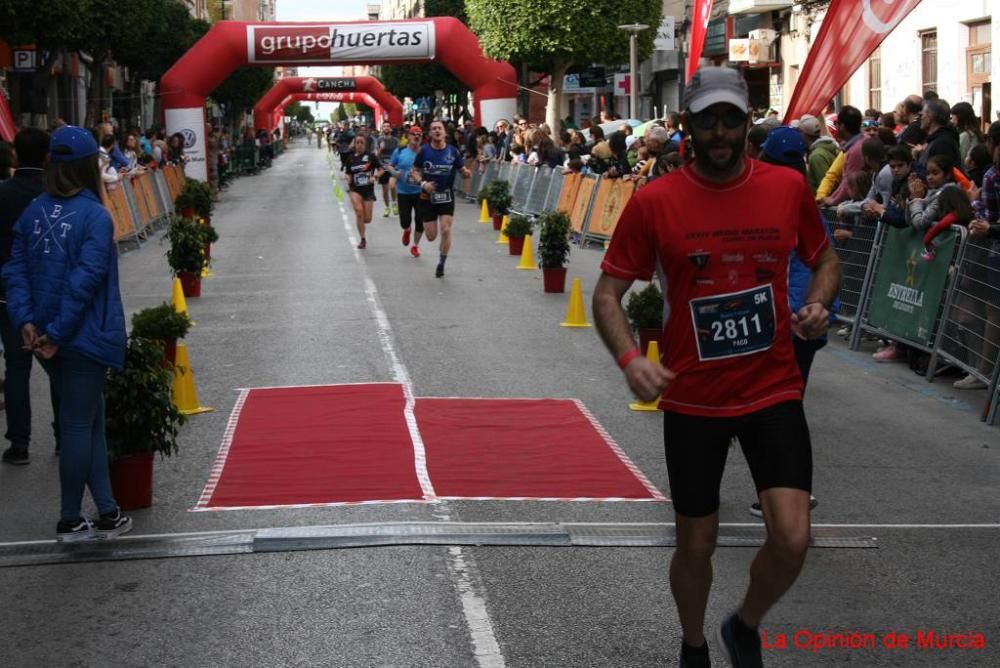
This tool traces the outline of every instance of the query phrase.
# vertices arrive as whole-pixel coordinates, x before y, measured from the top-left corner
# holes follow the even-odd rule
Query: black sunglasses
[[[691,124],[696,128],[700,130],[714,130],[720,121],[726,129],[734,129],[745,123],[747,119],[747,114],[734,107],[730,107],[720,115],[709,111],[703,111],[690,115]]]

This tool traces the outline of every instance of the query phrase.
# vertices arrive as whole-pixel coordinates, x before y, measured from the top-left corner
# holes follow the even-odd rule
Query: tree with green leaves
[[[236,122],[242,114],[252,112],[254,106],[274,84],[274,69],[267,67],[242,67],[231,73],[211,94],[212,99],[226,108],[225,116],[227,123],[232,127],[236,127]]]
[[[314,121],[314,117],[308,105],[304,105],[298,101],[294,101],[285,108],[284,113],[285,117],[290,117],[304,123],[311,123]]]
[[[638,48],[640,60],[651,54],[662,11],[662,0],[561,0],[557,3],[546,0],[465,0],[470,27],[479,37],[485,55],[496,59],[527,62],[535,69],[549,75],[549,96],[546,111],[546,121],[555,131],[562,116],[562,80],[572,66],[590,64],[596,61],[611,65],[627,63],[629,58],[629,35],[617,25],[637,23],[649,25],[649,29],[638,34]]]
[[[39,94],[28,101],[32,113],[41,114],[46,112],[48,71],[54,59],[62,52],[84,51],[90,56],[91,89],[88,94],[87,124],[93,124],[104,95],[102,69],[110,59],[132,70],[137,85],[139,78],[158,79],[208,28],[208,24],[191,18],[187,8],[181,0],[134,0],[124,3],[117,0],[4,0],[0,4],[0,38],[9,44],[35,44],[39,56],[34,82]]]
[[[415,98],[434,95],[435,91],[443,91],[445,95],[456,94],[462,100],[467,96],[468,88],[452,75],[451,72],[438,63],[433,62],[425,64],[399,65],[385,65],[380,67],[377,75],[385,87],[399,99],[406,97]],[[467,24],[464,0],[424,0],[424,17],[444,16],[453,17]]]

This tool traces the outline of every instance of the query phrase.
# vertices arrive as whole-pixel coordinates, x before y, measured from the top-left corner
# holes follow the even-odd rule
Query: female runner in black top
[[[356,216],[356,222],[360,238],[359,249],[366,249],[365,225],[371,222],[373,214],[373,206],[376,198],[374,187],[378,176],[381,170],[378,159],[374,154],[366,153],[366,139],[360,135],[355,137],[352,146],[352,151],[348,156],[344,168],[348,178],[350,199]]]

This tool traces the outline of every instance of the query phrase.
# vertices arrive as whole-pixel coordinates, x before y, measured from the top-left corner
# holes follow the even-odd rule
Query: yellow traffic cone
[[[644,401],[630,402],[628,406],[630,410],[641,412],[652,412],[659,411],[658,405],[659,401],[659,396],[655,399],[647,402]],[[651,340],[648,345],[646,357],[649,361],[657,365],[661,364],[657,340]]]
[[[508,216],[504,215],[500,232],[497,239],[496,243],[499,244],[505,245],[509,244],[509,239],[506,232],[508,225]]]
[[[481,205],[480,218],[479,223],[487,224],[491,222],[491,219],[487,202],[484,198]]]
[[[184,415],[193,415],[213,411],[214,409],[200,406],[193,373],[185,344],[178,342],[176,351],[175,374],[172,389],[173,401],[179,412]]]
[[[560,324],[564,327],[581,328],[593,326],[587,322],[582,291],[581,278],[574,278],[572,285],[571,292],[568,304],[565,321]]]
[[[189,315],[182,286],[179,278],[175,277],[173,280],[172,289],[171,305],[177,313]]]
[[[519,263],[516,269],[525,270],[536,270],[537,268],[534,257],[531,234],[524,237],[523,247]]]

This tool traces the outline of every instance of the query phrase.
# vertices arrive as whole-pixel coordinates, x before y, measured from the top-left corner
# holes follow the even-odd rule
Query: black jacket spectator
[[[915,167],[919,175],[924,178],[926,174],[926,167],[928,159],[935,155],[944,154],[952,161],[952,165],[962,170],[964,166],[960,154],[959,135],[957,130],[951,125],[939,128],[928,136],[926,148],[920,155]]]
[[[43,173],[41,169],[33,168],[16,169],[13,177],[0,183],[0,268],[10,258],[13,238],[13,227],[17,220],[33,199],[44,192]],[[0,296],[5,293],[0,281]]]

